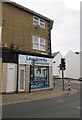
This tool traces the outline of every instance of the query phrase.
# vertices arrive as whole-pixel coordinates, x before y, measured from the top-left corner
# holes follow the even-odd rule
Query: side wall
[[[75,79],[79,79],[80,77],[80,57],[79,53],[78,55],[71,51],[69,51],[65,57],[66,64],[65,77]]]

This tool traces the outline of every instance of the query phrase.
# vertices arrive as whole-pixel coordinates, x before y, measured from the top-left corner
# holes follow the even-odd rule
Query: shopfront
[[[31,90],[38,89],[47,88],[51,87],[51,77],[52,79],[51,73],[52,63],[52,59],[40,57],[35,56],[23,55],[19,55],[19,62],[20,66],[25,65],[29,65],[30,67],[30,76],[28,82],[30,86]],[[24,73],[27,74],[29,73]]]

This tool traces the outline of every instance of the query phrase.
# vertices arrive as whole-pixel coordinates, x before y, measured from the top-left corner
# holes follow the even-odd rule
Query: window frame
[[[33,16],[33,24],[34,26],[38,26],[43,29],[45,29],[45,20],[42,19],[36,16]],[[42,24],[42,22],[43,22],[43,23]]]
[[[39,37],[33,36],[32,42],[33,50],[36,49],[34,50],[46,51],[45,39]],[[39,39],[38,40],[38,42],[35,42],[34,39],[35,38]],[[35,45],[33,44],[38,44],[38,47],[37,48],[33,46]],[[42,45],[41,40],[45,41],[44,42]],[[41,46],[44,46],[44,49],[41,49]]]

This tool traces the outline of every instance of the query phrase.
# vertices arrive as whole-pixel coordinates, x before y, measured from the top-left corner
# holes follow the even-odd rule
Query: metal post
[[[63,92],[64,90],[64,72],[62,68],[62,78],[63,88]]]
[[[30,67],[30,74],[29,87],[29,93],[31,93],[31,78],[34,79],[34,71],[35,61],[33,59],[32,65]]]

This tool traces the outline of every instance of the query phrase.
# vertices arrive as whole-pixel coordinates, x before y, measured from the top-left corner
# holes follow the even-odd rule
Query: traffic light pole
[[[66,69],[65,66],[66,66],[65,63],[65,59],[63,58],[61,58],[60,70],[62,70],[62,78],[63,90],[64,92],[64,70]]]
[[[62,78],[63,88],[63,92],[64,90],[64,72],[62,68]]]

